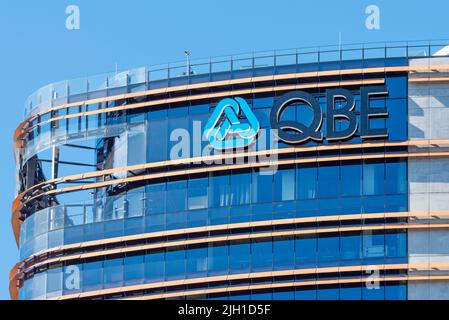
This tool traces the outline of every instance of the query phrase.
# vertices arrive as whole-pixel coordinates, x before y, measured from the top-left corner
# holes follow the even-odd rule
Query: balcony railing
[[[106,96],[118,88],[129,88],[136,91],[145,90],[149,83],[159,83],[160,87],[191,83],[192,78],[198,81],[209,81],[203,75],[237,72],[241,73],[248,70],[268,68],[280,68],[293,65],[312,64],[317,65],[332,62],[339,62],[357,60],[400,58],[414,58],[434,56],[449,56],[449,50],[443,49],[449,45],[449,40],[425,40],[421,41],[386,42],[378,43],[352,44],[337,46],[312,47],[250,53],[216,57],[194,60],[173,63],[139,68],[58,82],[50,84],[37,90],[27,99],[25,107],[25,117],[35,114],[56,105],[69,102],[68,97],[85,95],[89,93],[98,92],[91,97]]]

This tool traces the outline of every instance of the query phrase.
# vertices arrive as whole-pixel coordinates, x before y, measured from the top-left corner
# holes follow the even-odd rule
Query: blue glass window
[[[318,238],[318,260],[320,265],[329,265],[338,261],[339,260],[340,246],[340,242],[338,237],[332,237],[324,235],[320,235]]]
[[[360,286],[351,286],[343,285],[340,289],[340,300],[361,300],[362,298],[362,291]]]
[[[295,264],[295,243],[292,238],[287,238],[283,240],[278,240],[273,242],[274,262],[274,270],[289,269],[293,269]]]
[[[254,109],[265,108],[269,107],[271,108],[273,106],[274,102],[274,98],[272,97],[265,97],[261,98],[254,98],[252,102],[252,105]]]
[[[356,161],[354,162],[346,162],[342,163],[341,168],[341,196],[361,196],[362,176],[362,167],[360,161]]]
[[[340,174],[339,170],[340,168],[338,164],[320,164],[318,172],[319,185],[318,189],[319,191],[319,196],[324,198],[329,197],[338,197],[339,187]]]
[[[385,299],[388,300],[406,300],[407,298],[407,285],[405,284],[398,284],[396,285],[386,285],[385,288]]]
[[[317,239],[314,237],[300,237],[295,240],[295,247],[296,253],[295,257],[296,263],[296,267],[311,267],[316,266],[317,252]]]
[[[396,194],[403,194],[407,192],[407,165],[405,161],[395,160],[397,161],[393,160],[386,163],[386,179],[387,183],[386,186],[386,190],[387,194],[391,195]]]
[[[320,287],[317,291],[317,300],[339,300],[339,288],[335,288],[331,287],[330,288],[324,287]]]
[[[379,162],[366,161],[363,166],[363,190],[364,195],[383,195],[385,190],[384,191],[385,181],[384,179],[385,175],[385,166],[383,162],[379,163]]]
[[[84,265],[83,272],[83,282],[84,290],[88,291],[89,290],[98,290],[102,288],[103,280],[103,263],[102,261],[98,261],[96,262],[87,263]]]
[[[168,127],[167,120],[165,119],[163,120],[154,120],[148,122],[147,139],[147,162],[152,162],[163,161],[167,159],[168,131]]]
[[[407,117],[407,99],[387,99],[386,105],[388,112],[388,117],[386,120],[386,125],[388,133],[388,140],[393,141],[400,141],[407,140],[408,136],[407,131],[408,124]]]
[[[273,295],[272,292],[267,292],[263,293],[252,293],[251,296],[251,300],[271,300],[273,299]]]
[[[252,203],[256,203],[271,202],[273,197],[273,174],[264,174],[264,172],[254,172],[252,176]]]
[[[228,269],[228,265],[229,247],[227,246],[216,246],[212,245],[208,247],[208,268],[210,275],[221,274],[225,273]]]
[[[154,252],[150,254],[145,255],[145,261],[144,272],[147,282],[151,282],[162,281],[164,280],[165,270],[165,252],[161,251],[158,252]]]
[[[252,272],[272,270],[273,264],[273,243],[270,241],[263,241],[253,240],[251,246],[252,256],[251,254],[252,262]]]
[[[166,230],[185,228],[187,227],[188,219],[187,220],[188,211],[183,211],[185,212],[178,212],[168,213],[165,215],[166,219]]]
[[[372,263],[377,262],[382,263],[383,261],[385,250],[385,235],[381,233],[370,231],[363,231],[363,254],[364,258],[368,259],[372,259]]]
[[[190,277],[207,276],[207,267],[208,265],[207,260],[207,256],[208,248],[192,248],[187,251],[187,276]]]
[[[317,196],[317,192],[318,170],[315,164],[308,166],[303,166],[298,168],[296,178],[297,178],[296,182],[297,188],[297,199],[315,199]]]
[[[404,231],[400,232],[387,232],[385,235],[385,250],[386,250],[385,254],[387,258],[405,258],[407,255],[407,233]]]
[[[406,76],[395,77],[391,77],[391,76],[386,78],[386,84],[389,92],[388,97],[389,99],[400,98],[407,98],[407,86],[408,80]]]
[[[146,185],[146,214],[149,215],[165,212],[166,208],[166,201],[165,182],[160,184]]]
[[[137,127],[133,127],[129,129],[128,137],[127,154],[128,159],[127,160],[127,165],[134,165],[141,164],[146,162],[146,147],[147,143],[144,125],[140,125]]]
[[[359,234],[342,234],[340,239],[341,243],[341,260],[347,260],[347,264],[355,264],[358,262],[355,262],[361,258],[361,238]]]
[[[250,259],[251,255],[250,248],[250,243],[242,243],[240,244],[236,244],[231,246],[229,255],[230,261],[229,265],[231,273],[244,273],[250,271]]]
[[[207,208],[208,204],[208,178],[200,178],[198,179],[192,179],[188,181],[188,209],[191,210],[202,209]]]
[[[123,259],[121,258],[117,258],[115,259],[109,259],[104,261],[103,266],[104,279],[105,287],[118,286],[122,286],[123,284]]]
[[[128,284],[133,284],[142,283],[143,282],[144,274],[144,258],[143,254],[138,256],[134,256],[126,257],[124,259],[124,279],[127,285]]]
[[[295,300],[316,300],[317,296],[317,290],[315,289],[305,289],[297,288],[295,292]]]
[[[186,252],[182,250],[168,250],[166,253],[165,267],[166,273],[166,280],[175,279],[179,279],[184,277],[185,272],[186,268],[185,263],[186,262],[185,257]]]
[[[251,196],[250,192],[251,184],[251,173],[243,172],[239,173],[235,171],[231,176],[231,205],[240,205],[249,204]]]
[[[295,298],[295,292],[290,290],[287,290],[283,291],[274,291],[273,294],[273,300],[294,300]]]
[[[247,206],[238,206],[236,207],[231,207],[230,210],[230,216],[229,223],[236,223],[250,221],[251,219],[251,209],[254,209],[254,205],[253,207]]]
[[[382,283],[377,283],[379,284],[375,284],[367,286],[363,286],[362,289],[362,296],[363,300],[384,300],[385,298],[385,288]]]
[[[275,201],[287,201],[295,199],[295,169],[281,169],[283,170],[278,170],[274,177],[275,189],[274,187],[275,197]]]
[[[52,268],[47,271],[47,298],[53,296],[58,296],[62,295],[62,269],[60,268]],[[83,283],[85,283],[84,280]]]
[[[209,207],[213,207],[226,206],[230,203],[229,199],[230,179],[229,175],[214,175],[210,177],[209,205]]]
[[[254,110],[254,113],[259,122],[261,128],[264,129],[269,129],[271,128],[270,119],[270,115],[271,109],[260,109],[258,110]]]
[[[167,211],[172,212],[183,211],[187,209],[187,198],[186,181],[174,181],[167,183]]]
[[[42,300],[46,298],[47,284],[47,273],[45,272],[44,272],[36,274],[33,278],[32,285],[32,293],[33,299]]]

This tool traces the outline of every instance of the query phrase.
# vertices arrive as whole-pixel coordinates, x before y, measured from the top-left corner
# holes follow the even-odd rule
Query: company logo
[[[289,144],[297,144],[312,141],[321,142],[325,139],[329,141],[343,141],[349,139],[358,133],[362,139],[377,138],[388,138],[387,128],[374,128],[370,125],[372,120],[389,117],[386,107],[370,107],[371,98],[383,98],[389,95],[386,85],[381,86],[369,86],[360,88],[360,110],[356,112],[356,101],[352,91],[342,88],[326,89],[326,100],[325,113],[315,97],[310,93],[303,91],[295,91],[286,93],[279,98],[271,109],[270,120],[271,128],[279,138],[279,140]],[[219,102],[207,124],[204,131],[204,136],[213,148],[219,150],[246,147],[254,141],[260,129],[259,123],[251,109],[244,99],[237,97],[233,98],[225,98]],[[305,124],[294,119],[284,119],[283,114],[287,108],[294,108],[301,104],[311,109],[313,115],[310,124]]]
[[[260,129],[260,125],[259,122],[245,100],[236,96],[235,98],[226,98],[220,101],[213,112],[204,129],[204,137],[214,149],[220,150],[234,148],[242,148],[251,144],[256,138],[256,136]]]
[[[330,89],[326,91],[326,128],[325,137],[323,137],[322,129],[323,119],[323,112],[315,97],[308,93],[303,91],[297,91],[286,93],[276,102],[271,111],[270,118],[271,128],[277,130],[277,134],[280,140],[287,143],[294,144],[306,142],[310,140],[318,141],[322,141],[324,138],[329,141],[341,141],[350,139],[358,130],[361,138],[365,139],[370,138],[388,138],[388,132],[386,128],[371,128],[371,119],[388,118],[388,112],[386,108],[374,107],[370,107],[370,99],[374,97],[382,98],[388,95],[388,90],[386,86],[370,86],[360,88],[360,111],[359,115],[360,121],[359,125],[355,108],[355,99],[351,91],[342,88]],[[299,104],[305,105],[313,110],[313,118],[310,124],[306,125],[293,119],[283,120],[282,117],[283,112],[289,107],[293,107]],[[337,123],[347,122],[344,129],[338,128]]]

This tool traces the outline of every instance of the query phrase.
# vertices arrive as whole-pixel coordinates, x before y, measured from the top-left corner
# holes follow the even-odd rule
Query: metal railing
[[[52,83],[39,89],[27,99],[25,107],[25,117],[39,112],[55,105],[68,102],[67,97],[131,86],[144,86],[152,82],[162,81],[177,79],[183,79],[185,85],[192,78],[198,78],[204,75],[218,73],[241,72],[245,70],[264,68],[274,68],[302,64],[318,64],[356,60],[400,58],[413,58],[435,56],[449,56],[449,50],[441,50],[449,45],[449,40],[424,40],[420,41],[386,42],[378,43],[350,44],[338,46],[332,46],[310,47],[249,53],[195,60],[185,61],[139,68],[118,72],[104,74]],[[173,85],[168,81],[163,85],[168,86]]]

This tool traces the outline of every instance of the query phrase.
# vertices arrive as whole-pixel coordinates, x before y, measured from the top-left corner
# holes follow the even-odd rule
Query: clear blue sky
[[[237,53],[320,45],[338,44],[338,32],[342,32],[343,43],[354,43],[380,41],[449,38],[448,22],[449,2],[445,0],[408,1],[350,0],[341,1],[259,0],[255,1],[231,0],[183,0],[177,1],[107,0],[42,0],[38,1],[2,0],[0,4],[0,84],[2,118],[0,124],[0,154],[1,158],[0,173],[0,299],[8,299],[8,277],[10,269],[19,258],[10,223],[10,210],[15,188],[15,173],[12,138],[14,129],[22,119],[24,102],[28,95],[38,88],[50,82],[113,71],[116,63],[123,69],[182,60],[184,49],[190,49],[193,58],[200,58]],[[65,8],[71,4],[79,5],[81,13],[81,30],[69,31],[65,28]],[[365,26],[365,8],[371,4],[380,7],[381,30],[368,30]]]

